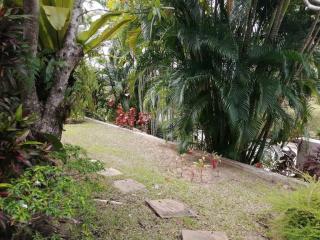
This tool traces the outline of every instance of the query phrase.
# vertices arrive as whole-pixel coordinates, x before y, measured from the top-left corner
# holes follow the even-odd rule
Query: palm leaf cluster
[[[319,90],[317,46],[319,24],[318,23],[319,14],[307,12],[301,1],[248,0],[222,1],[175,0],[164,3],[171,7],[161,21],[153,28],[153,40],[144,50],[137,60],[139,64],[138,69],[148,80],[144,90],[145,105],[151,110],[160,112],[163,121],[170,119],[170,130],[175,129],[175,135],[181,142],[181,147],[185,148],[194,142],[193,133],[200,128],[205,134],[205,148],[209,151],[215,151],[243,162],[254,163],[259,161],[267,144],[284,142],[302,133],[304,126],[308,119],[309,113],[308,99]],[[308,47],[303,49],[307,43]]]

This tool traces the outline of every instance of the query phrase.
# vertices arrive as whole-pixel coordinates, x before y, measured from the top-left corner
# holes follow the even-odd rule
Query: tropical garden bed
[[[320,233],[319,206],[320,149],[310,156],[296,175],[295,163],[288,154],[280,157],[268,151],[275,146],[283,146],[304,136],[318,136],[318,118],[319,78],[320,8],[317,1],[275,0],[263,1],[217,0],[63,0],[0,0],[0,238],[16,240],[43,239],[178,239],[182,230],[222,231],[232,239],[319,240]],[[287,175],[295,175],[308,183],[300,185],[283,184],[284,177],[268,174],[261,167]],[[85,115],[115,123],[120,127],[85,120]],[[123,129],[136,127],[152,136]],[[180,208],[165,212],[159,206],[169,206]],[[174,210],[180,218],[166,219]],[[222,155],[239,162],[223,160]],[[177,147],[166,139],[177,143]]]

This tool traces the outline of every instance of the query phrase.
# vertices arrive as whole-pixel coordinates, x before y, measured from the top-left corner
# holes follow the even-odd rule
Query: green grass
[[[80,145],[86,149],[91,157],[103,161],[107,167],[113,167],[123,172],[123,176],[108,178],[100,177],[100,181],[105,184],[106,190],[95,198],[124,202],[124,205],[99,204],[98,214],[93,220],[96,226],[95,239],[108,239],[112,240],[135,239],[139,240],[164,239],[168,240],[179,239],[181,229],[187,229],[218,231],[225,231],[231,240],[246,239],[248,235],[253,234],[266,235],[266,231],[258,222],[260,218],[270,207],[266,200],[269,190],[272,186],[235,169],[221,169],[221,178],[217,177],[216,183],[210,184],[200,184],[181,179],[170,173],[163,165],[175,159],[176,153],[162,144],[151,139],[140,136],[127,131],[98,124],[90,121],[83,124],[67,125],[63,138],[64,142]],[[170,198],[182,201],[187,204],[198,213],[198,218],[160,219],[144,204],[147,199],[161,199]],[[123,179],[132,178],[146,185],[148,191],[134,194],[122,195],[112,187],[112,182],[116,179]],[[155,189],[155,185],[159,185],[159,189]],[[273,187],[276,192],[277,187]]]
[[[302,187],[293,192],[279,194],[271,196],[271,201],[275,211],[279,213],[275,219],[271,222],[272,230],[270,233],[272,239],[279,240],[283,239],[298,240],[302,239],[307,240],[319,240],[320,238],[320,198],[320,182],[310,181],[309,187]]]

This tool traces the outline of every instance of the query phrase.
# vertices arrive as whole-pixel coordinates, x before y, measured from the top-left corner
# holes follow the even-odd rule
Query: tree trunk
[[[258,0],[252,0],[248,16],[245,31],[242,47],[241,52],[242,56],[246,51],[247,46],[248,48],[248,44],[250,36],[252,33],[254,25],[254,21],[256,13],[257,8]]]
[[[301,49],[301,53],[305,53],[304,52],[312,41],[314,35],[318,35],[316,34],[314,34],[316,27],[319,21],[320,14],[320,10],[319,12],[317,12],[315,19],[313,22],[313,23],[309,31],[307,36],[306,37],[303,45]]]
[[[58,56],[60,55],[59,59],[65,61],[65,67],[60,68],[55,71],[54,81],[56,84],[52,88],[48,99],[46,103],[40,125],[40,131],[43,133],[47,133],[52,134],[60,138],[62,133],[64,119],[65,121],[63,102],[64,104],[65,94],[67,87],[69,78],[73,70],[77,65],[83,56],[83,52],[81,47],[77,46],[71,46],[59,52]]]
[[[64,62],[64,65],[56,68],[54,72],[53,84],[48,97],[45,101],[40,103],[37,93],[35,81],[33,81],[31,87],[27,88],[27,84],[23,84],[22,99],[24,106],[25,113],[34,113],[38,115],[38,120],[34,125],[31,130],[35,135],[43,133],[47,133],[52,134],[58,137],[61,137],[63,123],[65,119],[64,112],[64,105],[65,95],[71,73],[77,65],[83,56],[83,50],[81,46],[77,44],[76,37],[79,24],[79,20],[82,12],[81,7],[84,0],[75,0],[70,22],[62,48],[56,53],[56,60]],[[23,0],[24,14],[30,17],[25,21],[24,32],[24,38],[30,47],[32,57],[36,57],[37,53],[39,34],[39,0]]]
[[[269,41],[270,39],[273,43],[275,41],[277,37],[282,23],[286,12],[289,6],[290,2],[290,0],[281,0],[278,5],[277,10],[277,11],[269,37]]]
[[[70,23],[65,39],[63,47],[56,55],[57,60],[65,62],[63,67],[58,67],[55,69],[53,82],[55,82],[51,90],[48,98],[45,105],[40,125],[40,132],[52,134],[60,138],[62,133],[63,128],[64,116],[64,109],[63,104],[65,99],[65,95],[68,84],[68,81],[72,72],[82,58],[83,56],[83,50],[81,46],[77,44],[76,37],[77,31],[79,24],[79,20],[81,13],[81,6],[84,0],[75,0],[74,6]]]
[[[30,53],[32,58],[36,58],[37,54],[38,41],[39,31],[39,0],[25,0],[23,4],[24,14],[29,16],[29,18],[25,20],[24,31],[24,39],[30,47]],[[22,92],[22,101],[24,105],[24,109],[26,113],[34,113],[40,117],[40,105],[36,90],[35,77],[31,71],[28,75],[32,80],[30,85],[23,81]]]

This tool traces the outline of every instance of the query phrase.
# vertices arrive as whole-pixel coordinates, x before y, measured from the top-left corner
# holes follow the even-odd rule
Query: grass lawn
[[[177,155],[176,151],[163,142],[125,130],[101,124],[87,120],[84,124],[66,125],[63,137],[63,142],[79,145],[86,149],[91,157],[103,161],[107,167],[114,167],[125,174],[111,178],[100,177],[106,187],[106,191],[95,197],[101,199],[119,201],[124,205],[116,205],[99,203],[98,212],[94,220],[96,224],[96,239],[127,240],[179,239],[181,229],[187,229],[217,231],[225,231],[231,240],[247,239],[251,236],[266,236],[266,230],[262,220],[269,208],[266,198],[271,191],[277,191],[278,187],[257,179],[239,170],[221,165],[219,177],[215,173],[210,183],[202,184],[181,178],[173,171]],[[192,218],[160,219],[145,204],[144,200],[170,198],[182,201],[198,213],[198,217]],[[132,178],[146,185],[148,192],[122,195],[112,186],[112,182],[117,179],[124,179]]]

